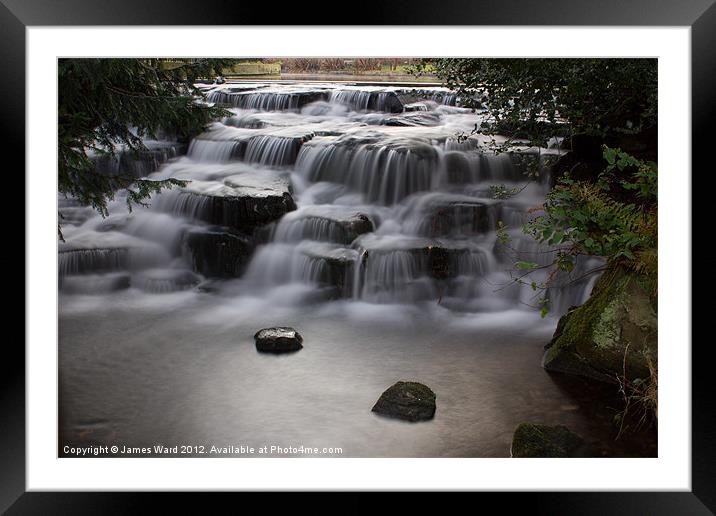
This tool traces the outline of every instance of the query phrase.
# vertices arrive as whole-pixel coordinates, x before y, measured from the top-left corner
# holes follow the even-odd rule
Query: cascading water
[[[73,444],[244,443],[257,448],[267,444],[343,447],[345,456],[508,456],[510,436],[518,422],[544,419],[568,426],[591,440],[609,441],[612,413],[589,414],[596,404],[573,398],[539,367],[542,348],[554,331],[556,318],[540,319],[534,292],[512,281],[517,260],[548,264],[556,251],[537,244],[519,229],[543,202],[550,182],[544,172],[538,182],[525,179],[526,164],[558,149],[523,149],[513,154],[490,154],[482,140],[458,138],[479,123],[481,114],[465,108],[443,88],[364,87],[329,84],[246,84],[216,86],[208,100],[228,106],[233,113],[191,141],[186,154],[156,161],[145,173],[151,179],[177,178],[189,183],[154,195],[147,206],[127,211],[125,194],[118,192],[106,219],[71,199],[58,199],[64,242],[59,242],[60,336],[60,441]],[[403,425],[371,415],[370,408],[381,391],[402,377],[425,382],[438,393],[438,412],[431,423]],[[547,292],[552,316],[586,300],[597,276],[584,273],[601,265],[597,259],[580,260],[571,277],[556,277]],[[295,356],[280,358],[257,353],[252,338],[258,328],[294,325],[304,337],[305,349]],[[493,185],[521,191],[516,197],[495,199]],[[506,246],[495,233],[500,220],[512,237]],[[545,281],[547,273],[537,270],[524,280]],[[132,170],[132,156],[125,157],[123,170]]]
[[[157,194],[150,208],[127,213],[114,202],[112,216],[105,220],[90,215],[67,228],[67,242],[61,246],[60,269],[62,277],[163,266],[176,270],[222,277],[240,274],[248,292],[255,293],[293,283],[336,290],[338,297],[378,303],[415,303],[431,301],[460,310],[490,311],[529,305],[534,295],[511,284],[510,267],[517,260],[548,264],[553,254],[520,233],[518,227],[528,219],[528,211],[542,202],[549,181],[527,183],[524,160],[540,158],[533,153],[495,154],[481,150],[478,138],[461,139],[455,135],[470,129],[481,115],[455,106],[456,96],[443,89],[355,87],[247,84],[226,86],[210,92],[207,100],[233,106],[234,114],[191,141],[186,157],[172,159],[153,174],[158,178],[176,177],[190,182],[186,187]],[[594,274],[570,285],[568,281],[554,282],[547,295],[557,314],[587,298]],[[133,285],[150,292],[176,291],[192,284],[187,274],[154,275],[152,282],[135,272]],[[523,190],[513,199],[495,200],[490,193],[491,184]],[[495,230],[499,220],[511,228],[512,241],[509,250],[498,242]],[[577,267],[580,274],[600,264],[594,260],[586,260]],[[67,205],[69,221],[79,208]],[[153,148],[174,149],[171,144],[154,144]],[[546,279],[537,271],[531,279]]]

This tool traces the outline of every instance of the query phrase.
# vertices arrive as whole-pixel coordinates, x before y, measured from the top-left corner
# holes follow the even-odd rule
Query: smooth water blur
[[[614,440],[613,410],[595,402],[593,386],[578,379],[553,378],[540,367],[542,348],[554,329],[552,323],[509,310],[476,316],[452,313],[434,304],[415,306],[338,302],[296,306],[297,299],[305,299],[301,285],[272,289],[260,298],[190,292],[151,296],[129,291],[105,299],[99,308],[96,296],[76,296],[62,302],[60,318],[60,442],[74,444],[177,445],[217,445],[340,447],[345,457],[508,457],[512,431],[523,420],[566,425],[596,444],[602,454],[612,456],[654,454],[653,443]],[[381,393],[397,380],[419,380],[438,394],[435,420],[415,424],[383,418],[369,411]],[[298,328],[304,338],[304,348],[298,353],[280,356],[256,353],[253,332],[278,322]]]
[[[512,431],[522,420],[566,425],[599,444],[605,456],[632,452],[613,442],[613,411],[589,401],[590,387],[547,375],[539,363],[560,314],[586,300],[597,276],[583,273],[602,264],[594,258],[579,262],[572,277],[557,278],[547,292],[552,316],[540,319],[537,293],[512,282],[515,260],[548,264],[556,252],[522,235],[520,228],[544,200],[549,184],[544,157],[559,150],[522,148],[513,155],[491,153],[484,138],[459,138],[481,121],[481,114],[459,107],[459,99],[443,89],[348,87],[328,84],[266,85],[247,83],[215,88],[208,100],[233,106],[231,115],[189,143],[186,156],[177,157],[164,150],[138,168],[154,179],[178,178],[190,184],[154,195],[148,206],[128,211],[123,194],[110,203],[107,219],[69,199],[59,199],[65,242],[59,243],[60,442],[141,445],[165,444],[342,447],[344,456],[508,456]],[[257,246],[240,279],[210,278],[198,273],[187,247],[187,236],[216,231],[216,198],[241,195],[258,200],[291,193],[297,207],[253,235]],[[381,392],[401,378],[423,382],[438,394],[436,420],[415,425],[386,419],[369,412]],[[287,356],[258,355],[251,336],[265,326],[294,326],[304,337],[304,350]],[[522,191],[512,199],[495,199],[489,188],[497,184]],[[495,229],[502,220],[511,236],[510,246],[499,243]],[[542,169],[539,180],[526,179],[526,162]],[[547,272],[537,271],[526,280],[545,281]],[[635,453],[651,454],[648,442]]]

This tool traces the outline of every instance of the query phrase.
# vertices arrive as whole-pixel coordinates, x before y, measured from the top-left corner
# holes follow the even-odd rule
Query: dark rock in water
[[[201,229],[193,230],[186,234],[184,240],[185,252],[189,257],[194,270],[207,277],[237,277],[241,275],[250,260],[254,246],[252,240],[249,236],[233,231],[228,228],[214,227],[205,230]]]
[[[436,407],[435,401],[436,397],[435,393],[429,388],[421,383],[413,382],[399,381],[384,392],[371,410],[382,415],[394,418],[401,419],[413,422],[432,419],[435,413]]]
[[[587,457],[592,455],[584,440],[578,435],[572,432],[566,427],[561,425],[555,426],[527,423],[520,423],[514,433],[510,452],[512,458],[554,458]]]
[[[543,360],[543,367],[549,371],[578,375],[615,384],[617,377],[625,376],[631,381],[649,378],[657,366],[658,324],[655,300],[652,294],[655,290],[647,278],[623,268],[612,266],[603,273],[594,288],[587,302],[563,316]]]
[[[259,330],[254,336],[256,344],[257,351],[268,353],[280,353],[293,352],[302,349],[303,338],[295,329],[288,327],[274,327]]]

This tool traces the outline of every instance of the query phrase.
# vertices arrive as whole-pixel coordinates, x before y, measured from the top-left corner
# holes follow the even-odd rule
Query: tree
[[[516,58],[492,59],[443,58],[423,61],[414,71],[419,73],[429,67],[450,88],[457,92],[466,107],[481,107],[483,99],[487,101],[488,115],[484,123],[475,132],[509,135],[527,139],[535,145],[545,145],[549,137],[560,135],[588,134],[614,147],[623,135],[640,134],[657,126],[657,59]]]
[[[118,147],[135,152],[146,150],[141,138],[155,138],[163,134],[185,141],[202,130],[212,120],[225,114],[224,110],[201,102],[203,95],[195,86],[195,80],[212,76],[231,64],[231,60],[203,59],[59,59],[58,67],[58,191],[96,209],[103,216],[107,216],[107,202],[113,199],[117,190],[127,190],[127,202],[130,210],[133,204],[142,204],[152,194],[164,188],[182,186],[183,182],[175,179],[155,180],[139,179],[119,174],[107,175],[96,170],[89,154],[114,155]]]

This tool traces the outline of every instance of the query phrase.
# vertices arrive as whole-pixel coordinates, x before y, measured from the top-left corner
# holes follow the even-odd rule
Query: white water
[[[438,396],[463,395],[466,384],[443,378],[448,370],[430,366],[430,360],[445,352],[457,361],[475,361],[481,352],[495,368],[501,359],[499,350],[483,346],[476,352],[469,344],[470,338],[515,342],[515,353],[530,346],[536,363],[529,373],[549,395],[539,399],[546,412],[568,402],[553,392],[539,367],[539,353],[557,319],[539,320],[536,293],[510,281],[515,260],[549,263],[551,252],[521,234],[520,228],[547,193],[547,177],[528,184],[518,159],[486,152],[480,140],[457,141],[456,133],[471,131],[481,114],[450,105],[457,101],[442,89],[422,93],[421,110],[395,113],[395,103],[406,91],[326,85],[260,86],[230,87],[210,95],[210,100],[234,105],[233,115],[191,142],[186,155],[166,162],[148,177],[189,179],[189,186],[155,195],[148,208],[137,207],[129,214],[121,195],[111,203],[107,220],[69,200],[60,199],[60,211],[66,216],[59,256],[61,343],[66,347],[63,395],[64,433],[75,435],[98,409],[107,425],[127,438],[142,441],[172,434],[155,433],[149,423],[140,424],[146,433],[141,436],[81,392],[103,380],[95,362],[75,364],[69,357],[84,353],[95,339],[116,339],[120,348],[131,344],[151,361],[178,339],[186,351],[192,338],[200,349],[194,351],[214,362],[217,349],[203,345],[220,339],[224,356],[232,339],[227,331],[239,331],[236,340],[250,347],[246,337],[264,325],[289,325],[310,329],[303,357],[314,343],[326,354],[332,341],[344,353],[360,323],[371,327],[361,338],[366,348],[362,360],[382,361],[378,377],[364,371],[353,381],[359,389],[361,377],[374,387],[392,377],[389,365],[397,368],[395,375],[425,376],[441,386]],[[233,227],[257,246],[241,278],[205,278],[195,270],[184,236],[236,223],[234,209],[216,203],[239,192],[255,199],[235,211],[262,221],[252,233],[244,227]],[[132,382],[144,394],[163,389],[149,379],[138,381],[139,371],[154,375],[148,366],[123,364],[138,370],[117,372],[115,387],[129,396],[113,404],[122,412],[137,402],[146,417],[151,407],[176,423],[180,438],[214,435],[237,439],[229,427],[213,434],[178,416],[176,393],[165,393],[171,410],[138,402],[128,389]],[[548,291],[552,316],[586,300],[596,275]],[[224,387],[218,384],[192,394],[205,401],[197,416],[218,425],[230,425],[223,408],[205,403]],[[262,200],[290,194],[298,208],[265,225],[272,215],[262,212]],[[359,436],[346,427],[335,435],[355,445],[353,455],[370,455],[366,428]],[[380,449],[380,455],[453,455],[432,442],[426,449]],[[432,351],[424,347],[432,331],[431,343],[450,325],[459,346],[451,351],[443,343]],[[321,368],[315,379],[291,378],[292,388],[330,389],[318,375],[334,375]],[[524,189],[515,199],[493,200],[489,187],[498,184]],[[144,320],[150,312],[158,316],[144,324],[153,347],[146,347],[139,330],[125,334],[134,319]],[[508,224],[512,250],[500,249],[495,231],[497,220]],[[367,346],[365,339],[378,339],[386,331],[394,351]],[[171,352],[175,369],[193,375],[191,362]],[[255,420],[240,427],[255,441],[263,427]],[[247,361],[230,374],[250,376],[258,365]],[[503,439],[517,415],[492,429]],[[507,387],[490,384],[497,398],[511,395]],[[455,452],[478,456],[474,446],[463,443]],[[574,278],[599,262],[585,261],[576,269]],[[420,358],[411,357],[410,343],[422,349]],[[304,424],[317,415],[305,405]],[[336,359],[325,359],[320,367],[336,368]],[[352,415],[346,417],[359,428],[366,423]],[[567,422],[583,426],[581,418],[570,415]],[[352,322],[342,330],[340,322],[348,313]],[[288,410],[286,399],[269,402]],[[545,280],[544,274],[536,273],[529,279]],[[540,160],[535,148],[525,152]],[[504,453],[492,448],[484,456]],[[264,413],[266,424],[276,423]]]

